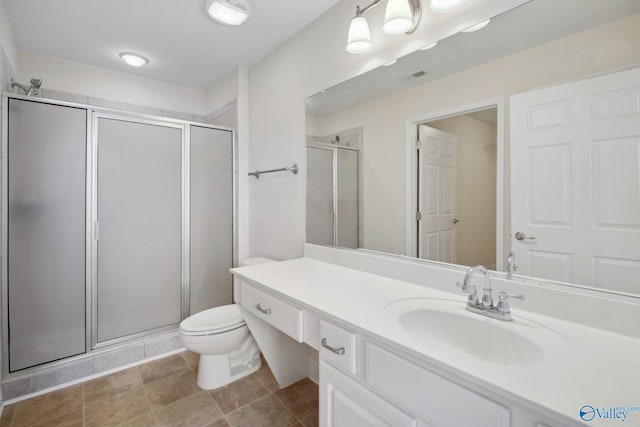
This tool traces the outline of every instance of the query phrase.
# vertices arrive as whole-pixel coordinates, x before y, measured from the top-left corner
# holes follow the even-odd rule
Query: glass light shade
[[[248,4],[241,0],[208,0],[206,4],[206,11],[211,18],[217,22],[228,25],[235,26],[240,25],[246,21],[249,15],[250,11]]]
[[[149,62],[148,59],[141,55],[135,53],[129,52],[123,52],[118,55],[129,65],[136,67],[140,67],[145,65]]]
[[[435,12],[440,13],[444,13],[449,12],[455,9],[462,4],[464,0],[430,0],[430,9]]]
[[[355,16],[352,20],[349,27],[348,36],[348,40],[346,48],[347,52],[354,54],[359,54],[364,53],[370,50],[372,46],[369,27],[366,19],[362,16]]]
[[[387,6],[385,12],[385,17],[383,26],[383,30],[386,34],[395,35],[405,33],[413,27],[413,12],[409,0],[388,0]]]
[[[491,19],[487,19],[486,21],[481,22],[466,29],[461,32],[467,33],[477,31],[485,27],[489,24],[490,20]]]

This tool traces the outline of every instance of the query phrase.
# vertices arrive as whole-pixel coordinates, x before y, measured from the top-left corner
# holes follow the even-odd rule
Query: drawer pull
[[[271,314],[271,310],[270,308],[264,309],[261,304],[262,303],[258,303],[256,306],[256,309],[261,312],[268,315],[269,314]]]
[[[345,353],[345,349],[344,347],[336,348],[331,346],[327,344],[327,340],[328,339],[324,338],[321,341],[321,346],[330,351],[336,354],[340,355],[344,355]]]

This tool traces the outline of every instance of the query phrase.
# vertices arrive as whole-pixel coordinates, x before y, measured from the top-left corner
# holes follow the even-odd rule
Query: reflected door
[[[11,372],[85,352],[85,314],[86,182],[86,110],[27,101],[10,99],[8,103],[8,135],[7,158],[8,196],[7,261],[8,295],[9,371]]]
[[[432,128],[424,125],[420,125],[418,131],[420,143],[418,154],[418,206],[419,210],[418,227],[418,254],[420,258],[450,263],[456,263],[456,185],[457,139],[455,135]]]
[[[181,320],[182,242],[182,127],[133,122],[100,116],[97,120],[97,220],[98,239],[97,248],[97,341],[101,342],[175,324]]]
[[[516,255],[522,274],[633,293],[640,291],[638,280],[640,276],[640,102],[640,68],[530,92],[511,97],[511,154],[512,248]]]

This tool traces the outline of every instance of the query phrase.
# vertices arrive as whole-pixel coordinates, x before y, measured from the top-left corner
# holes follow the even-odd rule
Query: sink
[[[441,353],[446,358],[455,355],[474,359],[478,361],[505,366],[524,367],[542,364],[552,353],[572,347],[572,343],[560,335],[534,322],[515,316],[514,321],[508,322],[489,318],[465,310],[465,302],[443,299],[417,298],[397,301],[387,306],[384,313],[386,320],[391,322],[396,332],[415,342],[420,347],[431,353]]]

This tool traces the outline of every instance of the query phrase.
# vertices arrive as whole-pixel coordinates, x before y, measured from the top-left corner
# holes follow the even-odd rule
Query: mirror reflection
[[[640,2],[629,0],[602,2],[598,0],[534,0],[493,19],[480,31],[456,34],[432,46],[307,98],[307,242],[366,249],[464,265],[480,264],[502,271],[509,253],[514,252],[519,266],[518,274],[630,294],[640,293],[640,115]]]

